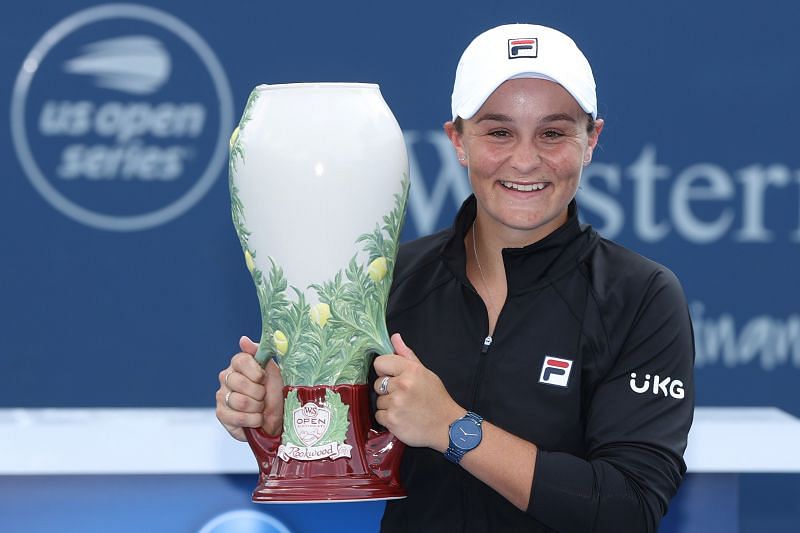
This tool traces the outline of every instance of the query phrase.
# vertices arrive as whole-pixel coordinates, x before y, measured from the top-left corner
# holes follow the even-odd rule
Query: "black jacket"
[[[687,306],[679,282],[669,270],[601,237],[588,226],[580,226],[573,201],[568,222],[545,239],[525,248],[503,250],[509,292],[488,350],[483,346],[488,330],[487,310],[466,276],[464,238],[475,216],[475,199],[471,196],[463,205],[452,228],[401,246],[387,316],[390,332],[399,332],[425,365],[439,376],[455,401],[490,422],[540,447],[527,512],[522,512],[482,482],[429,448],[406,448],[401,475],[409,494],[407,499],[388,502],[382,523],[382,531],[475,531],[654,532],[686,470],[682,457],[693,414],[693,337]]]

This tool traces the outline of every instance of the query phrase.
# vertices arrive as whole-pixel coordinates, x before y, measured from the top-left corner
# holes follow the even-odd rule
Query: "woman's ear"
[[[587,149],[584,154],[583,163],[584,168],[591,162],[593,156],[593,152],[598,143],[600,135],[604,126],[604,119],[596,119],[593,131],[589,133]]]
[[[467,158],[462,141],[462,135],[458,132],[454,122],[448,120],[443,127],[446,134],[450,140],[455,150],[458,160],[463,166],[467,166],[466,158]]]

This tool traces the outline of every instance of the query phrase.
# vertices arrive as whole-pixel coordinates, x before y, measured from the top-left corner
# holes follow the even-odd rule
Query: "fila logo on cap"
[[[549,356],[545,356],[545,359],[540,376],[539,382],[562,387],[567,387],[572,366],[574,361]]]
[[[537,57],[538,51],[538,38],[519,38],[517,39],[508,39],[508,58],[511,59],[526,57],[531,58]]]

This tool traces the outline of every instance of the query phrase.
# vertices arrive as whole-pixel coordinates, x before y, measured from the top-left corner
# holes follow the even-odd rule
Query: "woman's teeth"
[[[507,188],[524,192],[528,192],[536,190],[541,190],[545,188],[546,184],[544,183],[519,184],[507,181],[501,181],[500,183]]]

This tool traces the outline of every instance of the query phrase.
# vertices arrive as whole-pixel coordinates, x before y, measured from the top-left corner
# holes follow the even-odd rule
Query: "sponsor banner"
[[[449,117],[449,99],[456,62],[465,44],[485,27],[518,19],[547,23],[566,29],[586,51],[597,79],[600,115],[607,122],[592,164],[584,170],[578,197],[581,218],[608,237],[671,268],[685,286],[696,335],[697,398],[700,405],[775,405],[800,415],[800,399],[792,392],[800,373],[800,290],[795,280],[800,247],[800,160],[794,147],[791,119],[763,121],[764,117],[784,117],[800,85],[792,50],[781,36],[791,35],[800,6],[763,9],[738,0],[726,12],[678,1],[693,12],[684,41],[649,22],[672,12],[655,4],[639,15],[618,1],[592,7],[584,20],[562,5],[481,7],[470,16],[414,1],[397,10],[320,5],[311,17],[300,6],[236,3],[219,10],[184,2],[65,3],[39,1],[6,6],[2,23],[8,46],[0,60],[6,91],[2,192],[2,323],[0,373],[15,376],[0,392],[4,405],[198,406],[210,402],[208,379],[224,367],[240,335],[259,332],[257,302],[230,219],[226,172],[228,138],[251,89],[258,84],[315,81],[376,81],[404,131],[411,173],[404,241],[447,227],[471,185],[440,125]],[[724,46],[740,26],[759,28],[753,46],[732,55]],[[538,54],[537,35],[520,35],[508,42],[509,58]],[[555,386],[569,381],[569,368],[544,365],[539,380]],[[679,395],[675,381],[650,375],[647,393]],[[294,447],[315,447],[318,428],[299,425]],[[645,388],[647,369],[640,369],[632,387]],[[410,42],[402,28],[418,26],[425,19]],[[324,229],[324,213],[307,213]],[[451,28],[443,43],[441,28]],[[75,386],[84,379],[93,387]]]

